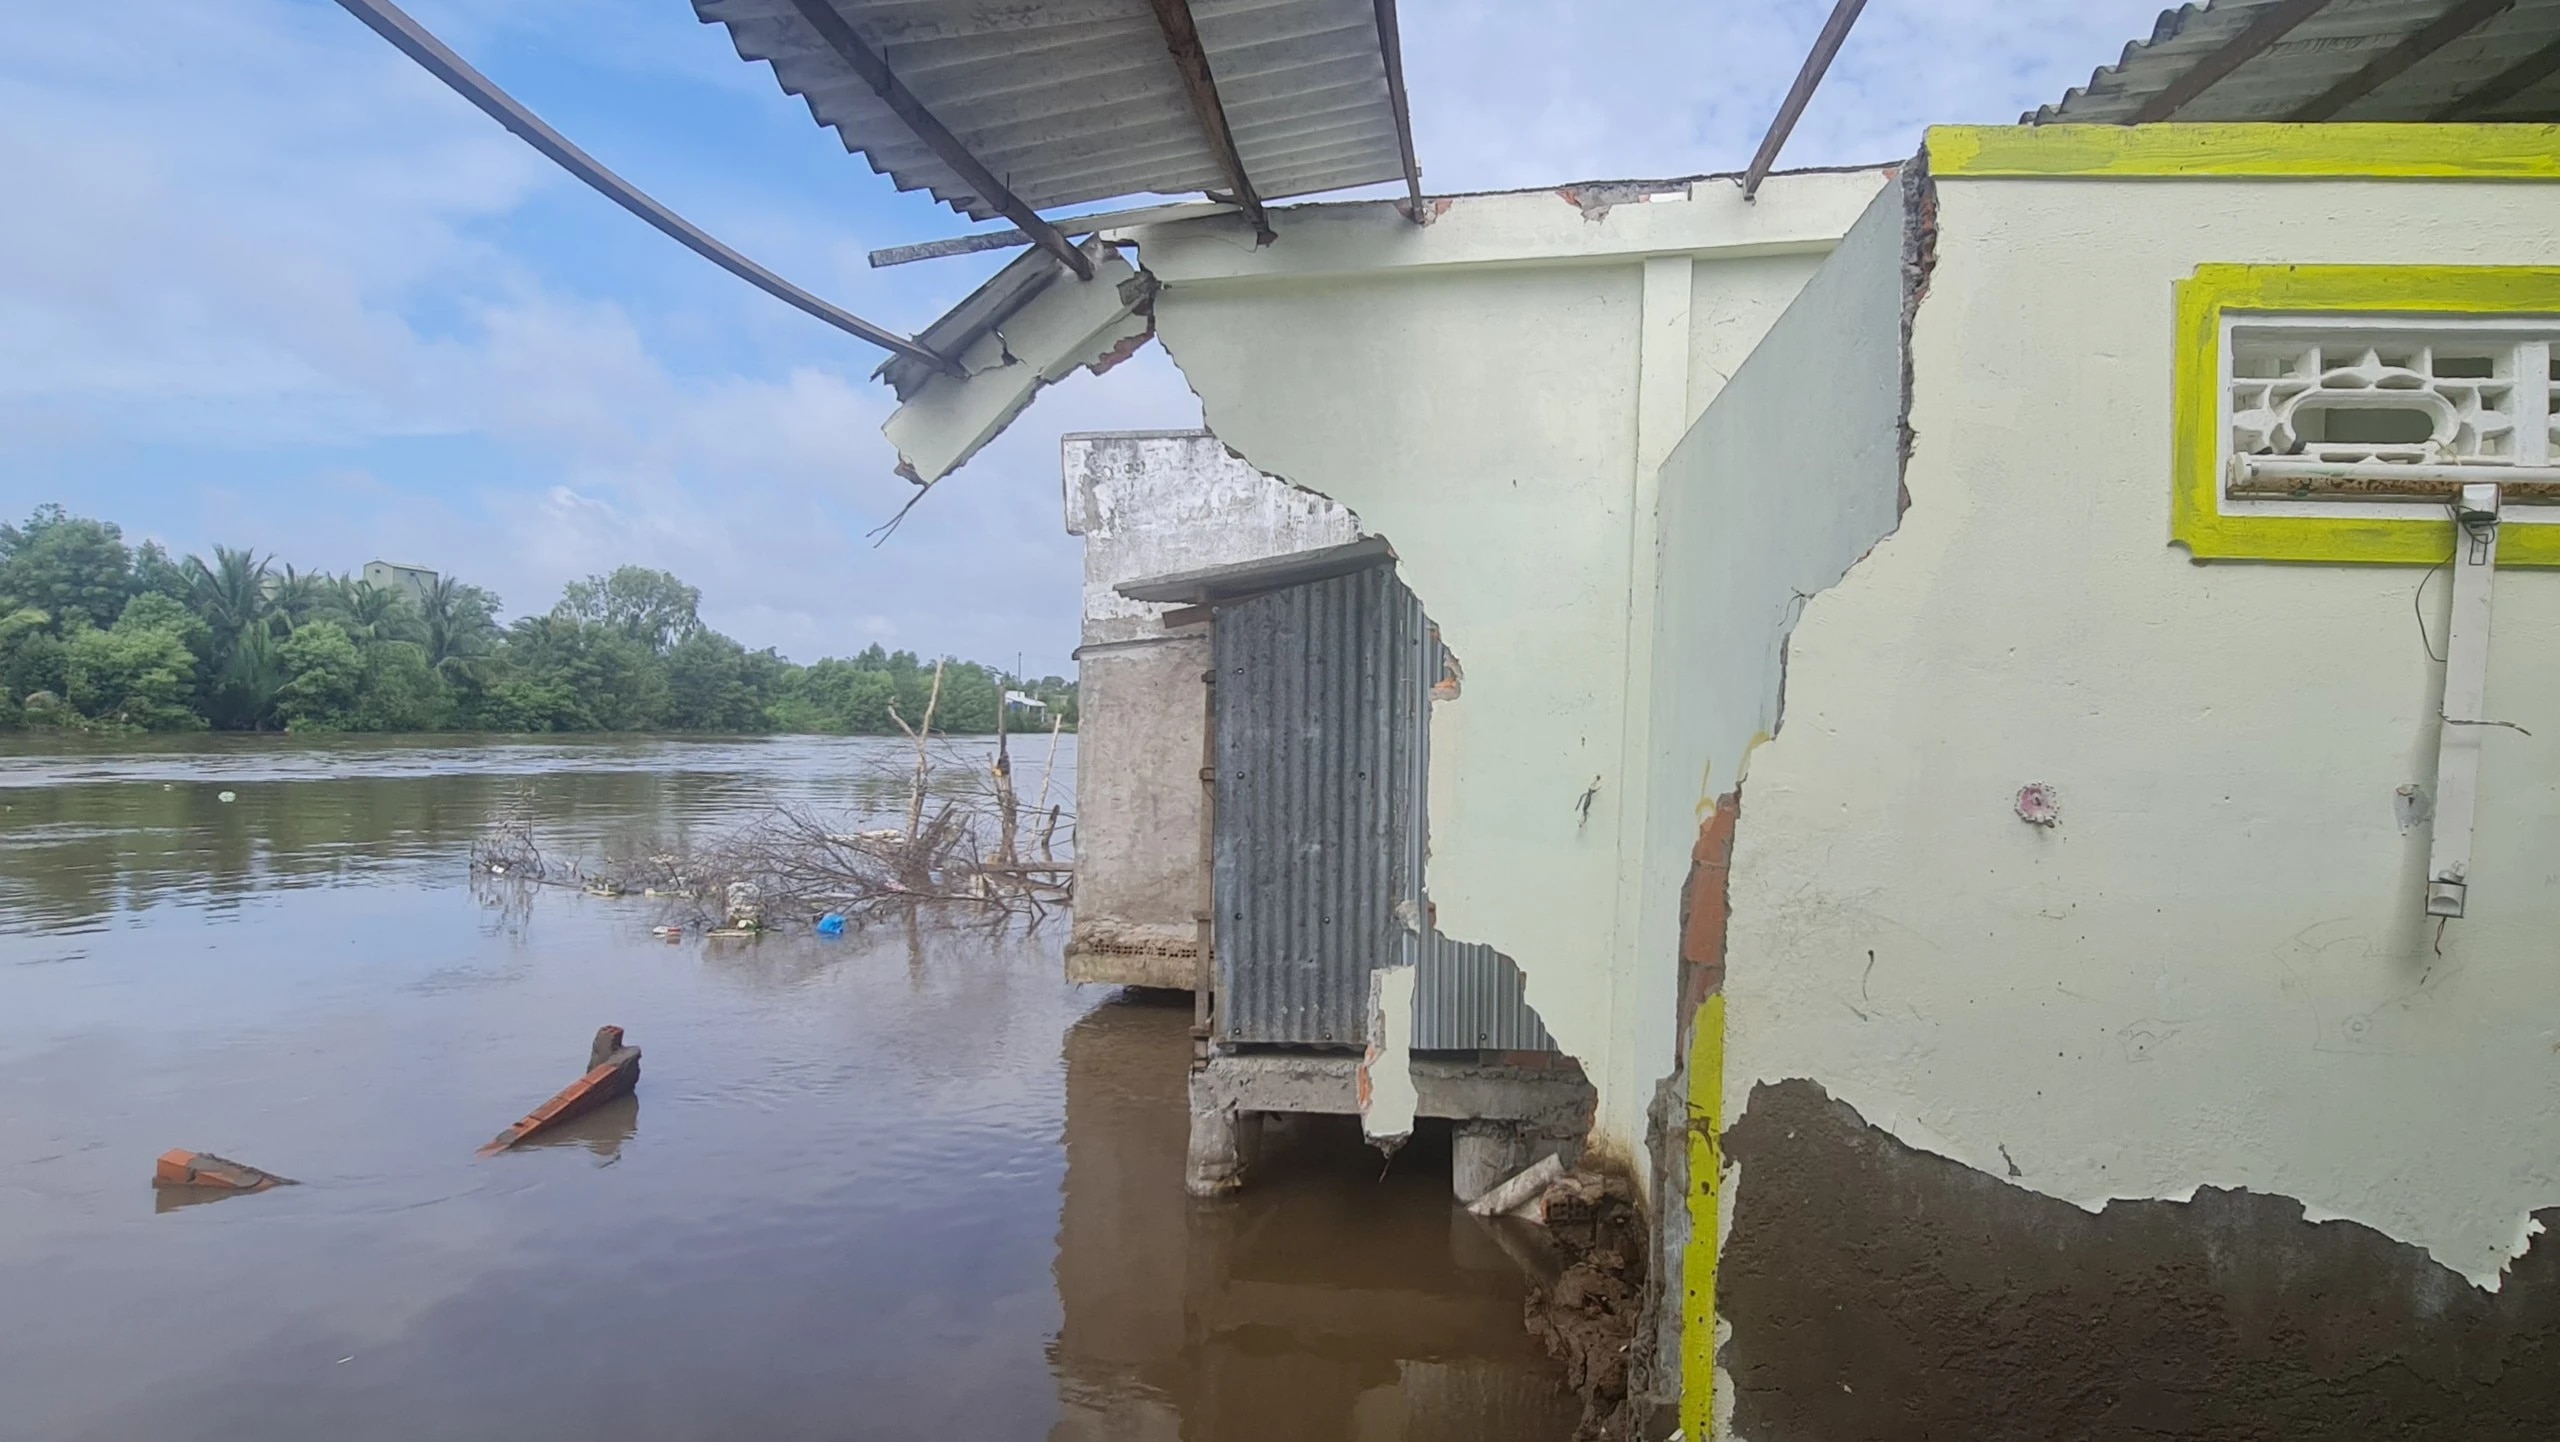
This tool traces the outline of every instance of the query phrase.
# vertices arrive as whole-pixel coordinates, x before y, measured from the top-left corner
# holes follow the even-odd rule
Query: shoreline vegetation
[[[904,734],[901,718],[932,714],[936,734],[994,734],[1009,692],[1042,703],[1012,728],[1076,727],[1076,683],[1060,677],[1023,678],[977,663],[872,647],[801,666],[770,648],[752,651],[700,621],[700,591],[667,572],[631,566],[570,583],[552,609],[502,622],[499,596],[446,575],[389,584],[294,567],[245,547],[176,559],[154,541],[128,547],[119,526],[45,505],[21,525],[0,525],[0,729],[126,734],[142,732]]]

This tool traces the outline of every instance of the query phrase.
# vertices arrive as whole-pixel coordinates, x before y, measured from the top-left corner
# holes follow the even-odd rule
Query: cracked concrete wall
[[[2110,1424],[2222,1437],[2181,1356],[2276,1387],[2275,1368],[2333,1374],[2337,1356],[2249,1343],[2258,1291],[2307,1283],[2249,1271],[2246,1258],[2296,1246],[2350,1261],[2403,1244],[2411,1327],[2502,1284],[2560,1191],[2560,979],[2548,940],[2560,927],[2560,771],[2546,754],[2560,722],[2560,575],[2512,566],[2498,573],[2490,709],[2535,733],[2492,737],[2484,765],[2470,914],[2441,931],[2422,912],[2426,830],[2397,824],[2396,789],[2431,780],[2440,676],[2419,637],[2419,567],[2196,562],[2170,543],[2174,284],[2204,263],[2560,264],[2560,187],[2472,181],[1938,179],[1936,265],[1912,326],[1909,507],[1892,535],[1804,607],[1788,647],[1783,731],[1752,754],[1731,861],[1722,1091],[1740,1110],[1723,1299],[1737,1381],[1770,1387],[1739,1416],[1755,1438],[1886,1435],[1841,1413],[1838,1393],[1876,1379],[1860,1349],[1998,1346],[2024,1357],[2051,1340],[2028,1311],[1971,1342],[1938,1311],[1841,1350],[1817,1382],[1776,1354],[1806,1347],[1776,1281],[1810,1276],[1839,1230],[1787,1216],[1830,1206],[1861,1155],[1935,1154],[1971,1169],[1986,1194],[2049,1198],[2111,1219],[2136,1200],[2177,1272],[2133,1357],[2068,1347],[2069,1367],[2018,1370],[2015,1386],[2104,1388],[2128,1401]],[[1892,1251],[1833,1303],[1928,1294],[1957,1313],[2014,1285],[1974,1286],[1934,1244]],[[1870,1130],[1824,1157],[1779,1159],[1829,1134],[1759,1118],[1791,1079],[1841,1105]],[[2015,1251],[2081,1234],[2041,1214],[1976,1208],[1977,1222]],[[1961,1192],[1896,1161],[1903,1177],[1877,1225],[1914,1223]],[[2213,1188],[2279,1199],[2237,1225]],[[2038,825],[2018,805],[2030,782],[2046,786],[2056,813]],[[2419,1390],[2373,1417],[2441,1416]],[[2120,1267],[2127,1225],[2088,1233]],[[2353,1247],[2295,1232],[2353,1221]],[[2440,630],[2442,584],[2424,608]]]
[[[1206,697],[1201,675],[1210,663],[1206,626],[1169,633],[1162,624],[1167,606],[1129,600],[1114,588],[1129,581],[1358,540],[1359,519],[1341,505],[1276,479],[1237,459],[1206,431],[1069,434],[1061,441],[1066,530],[1084,540],[1077,818],[1077,891],[1065,968],[1070,980],[1188,990],[1195,982],[1197,957],[1195,913],[1201,901],[1201,766]]]
[[[1650,1003],[1628,1031],[1666,1064],[1695,1055],[1704,1077],[1687,1073],[1657,1123],[1668,1137],[1719,1125],[1713,1098],[1721,1034],[1710,1012],[1702,1038],[1688,1030],[1723,980],[1724,867],[1737,825],[1751,822],[1743,781],[1751,750],[1778,727],[1789,633],[1806,599],[1832,584],[1894,526],[1897,517],[1905,185],[1879,194],[1661,466],[1645,829],[1630,995]],[[1712,1161],[1691,1176],[1683,1154],[1671,1169],[1687,1189],[1687,1205],[1666,1209],[1651,1376],[1661,1401],[1687,1385],[1702,1423],[1710,1352],[1686,1345],[1684,1292],[1712,1297],[1718,1222]]]
[[[1500,948],[1523,966],[1529,1000],[1565,1050],[1581,1059],[1601,1097],[1594,1142],[1648,1176],[1642,1153],[1645,1107],[1671,1060],[1659,1026],[1668,997],[1637,990],[1635,849],[1642,845],[1642,758],[1651,663],[1653,479],[1661,458],[1884,182],[1882,171],[1774,177],[1752,205],[1729,182],[1709,181],[1593,219],[1552,191],[1458,198],[1428,227],[1411,226],[1387,202],[1293,210],[1279,244],[1258,252],[1212,223],[1142,231],[1141,258],[1164,285],[1156,301],[1159,335],[1202,399],[1209,426],[1259,468],[1342,501],[1398,549],[1400,570],[1467,667],[1463,697],[1433,707],[1430,883],[1442,932]]]

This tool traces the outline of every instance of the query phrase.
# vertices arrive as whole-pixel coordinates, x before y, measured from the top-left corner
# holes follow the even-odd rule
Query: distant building
[[[362,569],[361,580],[378,588],[400,591],[413,603],[421,603],[440,578],[436,571],[426,568],[377,560],[367,562]]]

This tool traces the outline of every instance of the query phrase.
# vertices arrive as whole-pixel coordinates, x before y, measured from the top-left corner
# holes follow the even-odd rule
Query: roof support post
[[[2289,0],[2264,10],[2258,18],[2224,45],[2200,58],[2185,74],[2146,101],[2127,123],[2140,124],[2169,120],[2174,113],[2244,64],[2272,46],[2286,34],[2324,8],[2328,0]]]
[[[793,7],[927,147],[1038,245],[1070,268],[1081,279],[1090,280],[1095,273],[1091,259],[986,169],[887,68],[884,61],[869,48],[829,0],[792,0]]]
[[[1245,168],[1225,112],[1188,0],[1149,0],[1207,144],[1228,178],[1236,205],[1254,225],[1259,243],[1268,244],[1275,238],[1261,200]]]
[[[1838,0],[1749,165],[1743,183],[1744,199],[1753,200],[1762,183],[1864,6],[1866,0]]]
[[[2286,119],[2298,123],[2325,121],[2459,37],[2475,29],[2493,17],[2511,8],[2516,0],[2466,0],[2431,23],[2401,40],[2391,49],[2292,112]]]
[[[1401,55],[1400,33],[1394,0],[1374,0],[1375,23],[1398,137],[1402,167],[1408,190],[1408,219],[1418,225],[1429,223],[1420,182]]]

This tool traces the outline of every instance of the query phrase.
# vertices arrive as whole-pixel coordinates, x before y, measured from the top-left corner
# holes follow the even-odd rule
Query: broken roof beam
[[[1743,197],[1752,199],[1774,165],[1775,160],[1865,5],[1865,0],[1839,0],[1824,25],[1747,169],[1743,183]]]
[[[1093,263],[1073,243],[1000,181],[891,73],[882,59],[870,49],[829,0],[791,0],[794,8],[910,130],[966,183],[1039,246],[1068,266],[1082,280],[1094,277]]]
[[[2287,0],[2264,10],[2256,19],[2224,45],[2200,58],[2189,70],[2144,103],[2126,123],[2137,124],[2163,122],[2215,84],[2274,45],[2281,38],[2324,8],[2328,0]]]
[[[1400,33],[1394,0],[1374,0],[1375,22],[1399,147],[1401,166],[1408,190],[1408,218],[1416,224],[1428,224],[1430,218],[1424,207],[1401,57]]]
[[[2407,36],[2389,50],[2286,116],[2291,123],[2325,122],[2352,103],[2368,95],[2445,46],[2514,6],[2515,0],[2465,0],[2429,24]]]
[[[1055,224],[1070,236],[1108,235],[1123,228],[1233,213],[1237,207],[1220,201],[1187,201],[1061,218]],[[869,251],[868,263],[873,269],[1030,244],[1030,237],[1015,227]]]
[[[1245,167],[1222,103],[1188,0],[1149,0],[1207,146],[1228,179],[1235,204],[1252,223],[1260,244],[1268,244],[1275,238],[1262,201]]]

